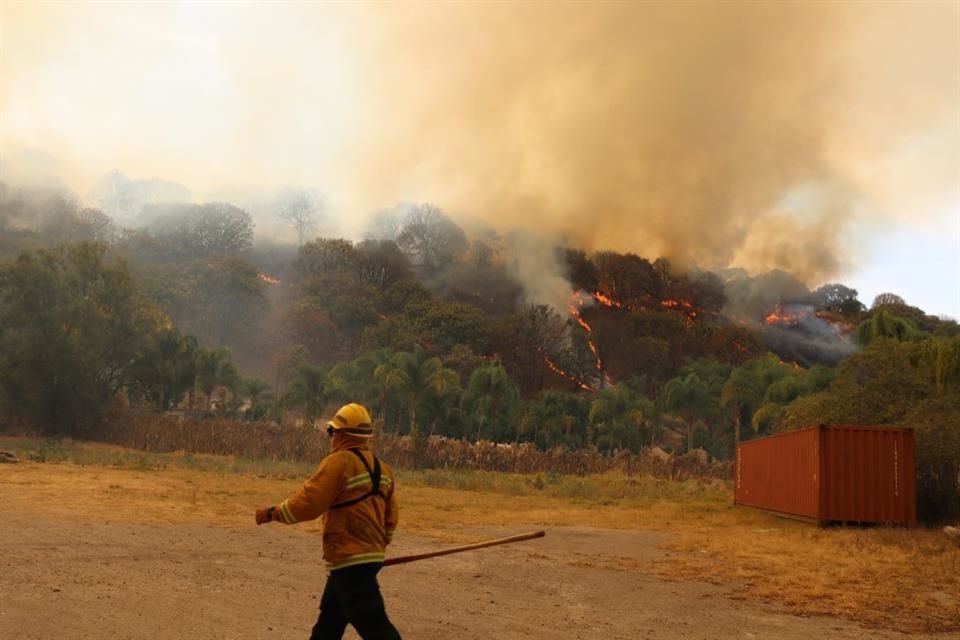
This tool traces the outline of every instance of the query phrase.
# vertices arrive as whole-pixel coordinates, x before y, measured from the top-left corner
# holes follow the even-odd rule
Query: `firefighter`
[[[312,631],[311,640],[340,640],[348,624],[352,624],[363,640],[399,640],[400,635],[388,618],[376,576],[383,565],[386,547],[390,542],[398,520],[393,471],[370,451],[368,444],[373,433],[370,415],[361,404],[351,403],[342,407],[328,423],[328,433],[332,438],[331,451],[301,490],[277,505],[258,509],[255,515],[256,523],[280,522],[288,525],[324,517],[323,554],[329,574],[321,599],[319,617]]]

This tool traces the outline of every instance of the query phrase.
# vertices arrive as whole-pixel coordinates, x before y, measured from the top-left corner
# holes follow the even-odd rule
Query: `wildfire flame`
[[[809,316],[810,314],[791,313],[785,310],[778,304],[773,311],[765,317],[764,322],[767,325],[780,325],[795,326],[800,322],[804,315]]]
[[[588,335],[587,342],[589,348],[594,355],[596,360],[595,365],[597,370],[603,372],[603,364],[600,356],[598,347],[590,336],[593,334],[592,328],[583,318],[578,307],[582,307],[585,303],[584,299],[579,292],[574,292],[568,305],[568,309],[573,317],[580,326],[584,328]]]
[[[778,358],[779,362],[784,366],[792,366],[794,369],[801,370],[803,369],[802,365],[795,361],[787,362],[782,359]]]
[[[556,365],[548,356],[544,355],[543,358],[546,365],[557,374],[577,384],[579,388],[583,390],[591,391],[594,389],[584,382],[579,380]]]
[[[263,273],[259,273],[258,276],[260,280],[268,284],[273,285],[279,285],[281,281],[280,280],[267,275]]]
[[[604,306],[621,309],[629,309],[631,308],[597,290],[592,295],[595,301]],[[580,299],[579,293],[575,295]]]

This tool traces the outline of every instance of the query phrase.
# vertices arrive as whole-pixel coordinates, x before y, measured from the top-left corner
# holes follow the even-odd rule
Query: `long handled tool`
[[[544,537],[545,533],[543,530],[476,543],[437,551],[385,559],[384,566],[402,564],[434,557],[453,554],[488,547],[512,543],[527,540]]]

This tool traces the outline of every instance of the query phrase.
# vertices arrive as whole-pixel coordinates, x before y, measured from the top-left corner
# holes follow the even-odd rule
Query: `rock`
[[[0,450],[0,463],[17,463],[20,461],[13,452],[5,451]]]

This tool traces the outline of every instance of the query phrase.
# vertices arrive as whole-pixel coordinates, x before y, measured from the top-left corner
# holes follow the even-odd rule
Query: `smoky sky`
[[[323,190],[346,228],[359,229],[368,213],[401,201],[427,201],[505,232],[515,227],[561,235],[583,248],[630,251],[710,268],[737,265],[757,271],[782,268],[809,282],[824,281],[856,259],[851,223],[915,220],[957,205],[960,159],[960,3],[946,3],[704,2],[422,3],[219,5],[3,5],[0,128],[4,154],[23,147],[48,149],[66,167],[64,180],[80,191],[109,169],[182,182],[196,194],[299,184]]]

